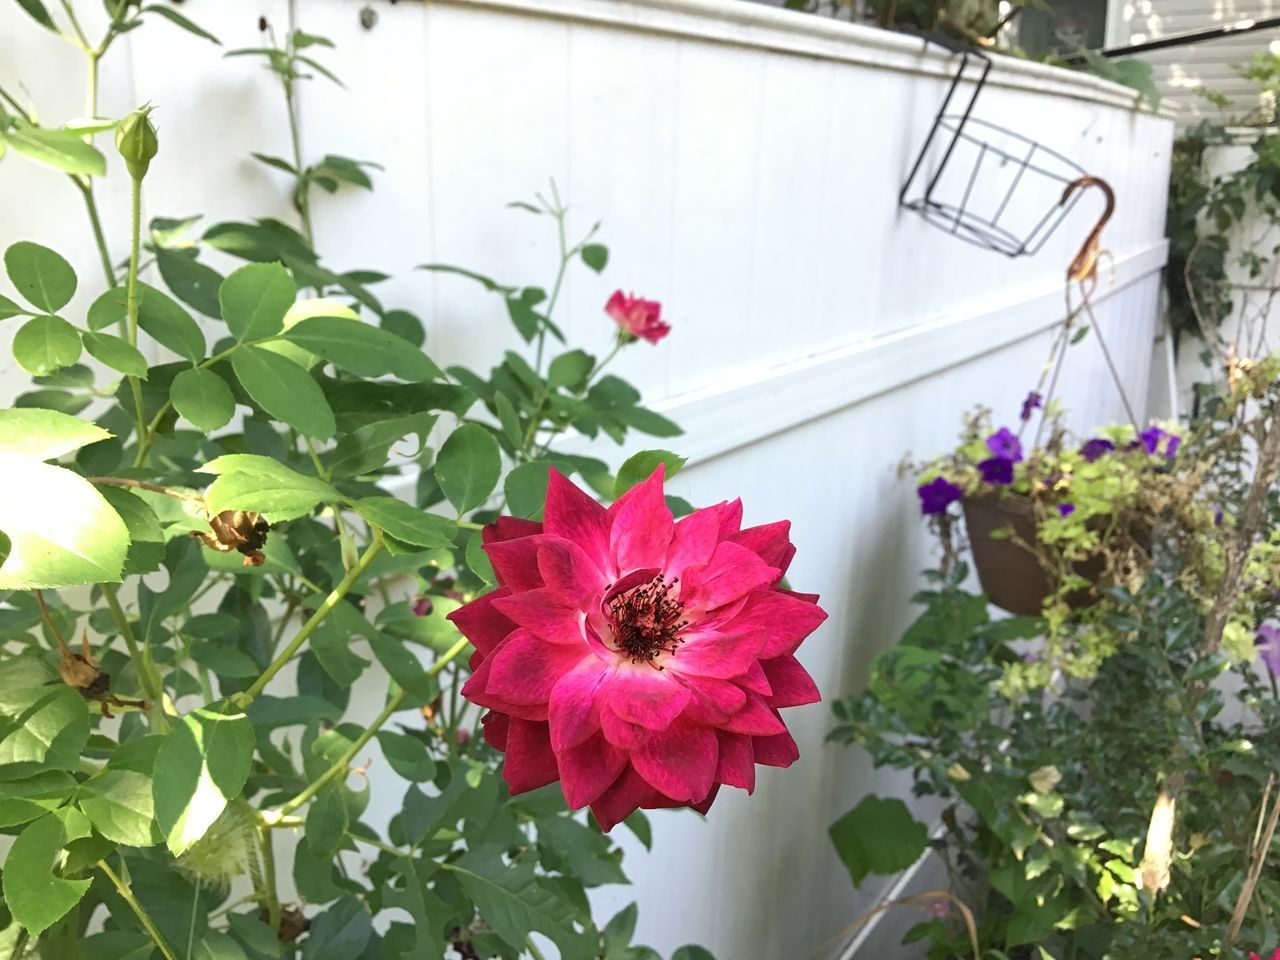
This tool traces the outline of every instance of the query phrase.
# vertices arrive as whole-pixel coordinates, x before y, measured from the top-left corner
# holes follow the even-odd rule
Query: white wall
[[[742,495],[750,523],[790,517],[799,551],[791,577],[797,588],[821,592],[832,619],[799,652],[828,698],[856,690],[874,653],[892,642],[910,615],[907,602],[931,556],[910,489],[893,471],[902,454],[933,455],[955,440],[960,412],[982,402],[1011,420],[1044,361],[1052,325],[1062,315],[1062,271],[1094,218],[1098,199],[1087,198],[1037,258],[1013,260],[964,245],[898,209],[895,195],[941,95],[946,62],[908,38],[730,0],[533,0],[373,4],[381,20],[371,32],[358,28],[358,0],[298,0],[297,22],[340,43],[331,61],[349,89],[312,82],[302,90],[302,136],[309,157],[332,151],[384,163],[374,195],[351,191],[317,201],[318,245],[338,268],[372,266],[394,274],[379,294],[424,316],[437,360],[486,366],[514,339],[499,303],[461,281],[411,271],[421,261],[448,260],[519,283],[549,282],[556,250],[543,222],[502,207],[555,179],[575,206],[575,231],[601,217],[613,260],[604,278],[580,273],[568,286],[561,323],[574,342],[603,351],[612,331],[600,308],[614,286],[662,299],[675,332],[659,346],[629,349],[619,368],[689,432],[673,445],[695,459],[674,490],[700,503]],[[870,788],[892,789],[857,751],[826,746],[827,705],[790,711],[803,758],[789,771],[763,770],[755,797],[725,795],[707,821],[685,813],[657,814],[655,852],[630,851],[626,865],[637,886],[602,891],[602,912],[640,899],[640,939],[666,951],[692,940],[731,960],[792,960],[835,951],[846,923],[875,901],[882,883],[854,892],[827,841],[825,827]],[[287,152],[282,109],[267,73],[158,23],[127,38],[104,78],[104,111],[116,114],[145,99],[157,103],[162,148],[148,183],[147,216],[204,212],[212,219],[288,211],[281,177],[245,158],[248,151]],[[1156,309],[1171,123],[1126,109],[1132,94],[1089,77],[1003,61],[977,113],[1041,140],[1114,183],[1121,203],[1105,239],[1116,268],[1101,279],[1099,317],[1138,404],[1145,398]],[[0,168],[0,247],[20,238],[44,241],[76,257],[89,295],[98,289],[76,195],[57,176],[8,157]],[[76,60],[9,5],[0,5],[0,82],[11,88],[20,76],[51,123],[80,113]],[[1122,414],[1091,337],[1070,353],[1062,392],[1080,429]],[[234,47],[256,44],[258,14],[287,23],[285,0],[189,0],[181,9]],[[124,197],[117,179],[104,197],[115,252],[124,252]],[[0,328],[0,385],[7,400],[21,383],[8,356],[9,327]],[[387,815],[401,791],[375,786],[374,815]],[[1055,202],[1057,186],[1037,191],[1036,203]],[[887,945],[864,956],[904,955]]]

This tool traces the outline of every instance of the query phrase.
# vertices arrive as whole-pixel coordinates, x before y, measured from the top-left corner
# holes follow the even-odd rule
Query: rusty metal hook
[[[1095,225],[1087,236],[1079,251],[1069,264],[1067,271],[1067,282],[1075,281],[1083,286],[1089,280],[1089,292],[1096,286],[1098,262],[1103,252],[1100,247],[1100,238],[1102,231],[1114,213],[1115,205],[1115,194],[1110,185],[1100,177],[1084,175],[1068,183],[1062,195],[1059,205],[1064,206],[1075,192],[1093,186],[1102,190],[1106,199],[1106,206]]]

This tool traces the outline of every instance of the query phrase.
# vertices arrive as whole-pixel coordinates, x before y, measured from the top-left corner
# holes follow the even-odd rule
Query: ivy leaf
[[[112,436],[112,434],[93,423],[56,411],[37,408],[0,409],[0,452],[18,454],[38,460],[50,460]]]
[[[154,811],[151,778],[139,772],[108,769],[105,773],[86,782],[80,791],[78,803],[97,831],[111,841],[133,847],[148,847],[160,841],[153,822]]]
[[[417,382],[443,377],[441,371],[422,351],[406,340],[385,330],[359,321],[337,317],[312,317],[300,321],[286,332],[286,339],[343,369],[362,377],[378,377],[389,373],[404,381]]]
[[[329,439],[337,431],[333,412],[319,385],[304,368],[293,361],[270,351],[246,345],[232,354],[231,363],[236,376],[253,401],[272,417],[283,422],[309,437],[321,440]]]
[[[47,589],[102,582],[119,582],[129,540],[126,526],[109,504],[88,481],[68,470],[19,455],[0,453],[0,476],[4,476],[5,496],[0,499],[0,528],[11,540],[11,549],[0,571],[0,589]]]
[[[47,313],[55,313],[71,300],[77,287],[76,275],[70,264],[60,255],[47,247],[27,241],[21,241],[11,245],[5,252],[4,259],[8,274],[14,285],[25,299]]]
[[[91,832],[87,819],[79,811],[72,810],[65,814],[51,813],[30,823],[14,841],[4,865],[3,880],[4,900],[15,920],[33,936],[37,936],[64,916],[84,895],[91,884],[91,880],[72,880],[54,876],[53,862],[59,851],[70,841],[88,836]]]
[[[12,347],[14,357],[22,367],[35,376],[47,376],[62,368],[72,365],[80,358],[82,347],[80,336],[76,329],[63,318],[51,315],[40,315],[33,318],[22,326],[14,337]]]
[[[660,466],[664,466],[664,479],[669,480],[677,474],[687,462],[685,458],[666,450],[655,449],[641,451],[628,458],[619,469],[614,485],[614,499],[620,497],[634,486],[645,480]]]
[[[217,430],[230,421],[235,411],[235,401],[231,389],[221,377],[209,369],[193,368],[181,372],[175,377],[170,387],[170,398],[176,411],[183,417],[199,429],[207,433]]]
[[[245,510],[263,513],[272,523],[295,518],[309,512],[321,502],[342,500],[341,494],[323,480],[298,473],[268,457],[246,454],[227,454],[207,463],[198,470],[219,476],[206,491],[206,502],[210,511],[216,513],[228,510]]]
[[[460,514],[479,506],[486,500],[497,484],[501,471],[501,456],[497,442],[488,430],[477,424],[464,424],[452,433],[443,443],[436,461],[434,472],[442,492]]]
[[[118,372],[146,380],[148,367],[146,360],[142,353],[122,338],[101,332],[84,332],[82,336],[84,346],[90,355]]]
[[[180,855],[201,839],[221,814],[229,801],[239,795],[248,777],[255,747],[254,724],[242,713],[224,714],[210,708],[200,708],[187,714],[162,742],[156,760],[156,769],[162,773],[153,783],[155,816],[171,852]]]
[[[441,516],[423,511],[406,502],[393,497],[368,497],[353,502],[354,509],[367,521],[380,528],[394,539],[417,546],[450,548],[457,531],[457,525]]]
[[[237,341],[256,340],[273,336],[283,329],[285,315],[297,298],[297,288],[291,276],[279,263],[252,263],[241,267],[229,275],[219,289],[222,318]]]
[[[915,819],[901,800],[868,795],[853,809],[834,823],[828,832],[855,885],[859,884],[871,873],[885,875],[897,873],[911,866],[922,855],[928,844],[927,828]]]

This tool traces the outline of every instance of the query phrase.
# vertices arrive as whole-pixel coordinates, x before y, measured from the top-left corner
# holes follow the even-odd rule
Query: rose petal
[[[584,644],[586,640],[581,609],[563,603],[556,592],[548,588],[540,588],[495,598],[493,604],[499,613],[513,628],[517,625],[546,641],[559,644]]]
[[[769,524],[747,528],[729,538],[733,542],[754,552],[768,565],[777,569],[780,576],[785,574],[796,551],[789,538],[790,522],[785,520]]]
[[[504,587],[474,599],[446,616],[472,644],[480,654],[487,656],[517,625],[494,606],[495,602],[509,596],[511,592]]]
[[[592,656],[584,647],[550,643],[522,629],[515,632],[496,649],[486,664],[490,668],[484,692],[499,697],[509,703],[527,705],[547,703],[554,687],[586,658]]]
[[[506,743],[506,754],[503,766],[503,775],[513,795],[542,787],[559,779],[559,772],[555,755],[551,748],[547,724],[512,718]]]
[[[509,516],[499,516],[492,523],[485,526],[482,531],[482,540],[484,544],[504,541],[536,535],[543,532],[543,525],[537,521]]]
[[[779,708],[803,705],[821,701],[821,695],[813,679],[794,656],[788,655],[779,658],[761,661],[761,665],[769,681],[772,693],[768,701],[771,707]]]
[[[769,706],[761,696],[749,693],[745,707],[729,719],[723,728],[730,732],[758,736],[772,736],[785,733],[787,728],[776,711]]]
[[[650,730],[659,731],[667,729],[693,697],[690,690],[664,671],[660,672],[647,664],[640,665],[623,665],[608,678],[605,697],[608,707],[621,719]]]
[[[631,488],[609,508],[611,531],[610,555],[615,569],[622,573],[638,568],[661,567],[665,561],[673,534],[674,525],[672,515],[666,504],[663,489],[663,469],[660,465],[648,479]]]
[[[496,749],[500,751],[505,751],[508,737],[510,718],[507,714],[497,712],[490,710],[481,717],[482,731],[486,740]]]
[[[601,724],[599,692],[602,688],[608,672],[606,665],[594,657],[584,659],[577,668],[561,678],[552,690],[549,700],[549,717],[553,747],[559,752],[574,746],[600,731]]]
[[[538,588],[544,584],[538,566],[538,548],[542,537],[525,537],[517,539],[488,542],[482,546],[490,561],[499,585],[515,592]]]
[[[564,604],[580,608],[587,597],[602,588],[606,582],[606,577],[601,569],[580,546],[570,541],[558,538],[544,537],[537,552],[537,563],[540,575],[552,595]]]
[[[602,707],[600,714],[600,724],[603,734],[610,743],[625,751],[630,751],[639,747],[649,733],[645,728],[622,719],[612,709],[606,709]]]
[[[725,680],[689,675],[681,675],[681,679],[688,684],[694,695],[694,702],[687,709],[687,714],[691,720],[713,726],[717,726],[723,723],[733,714],[741,710],[746,704],[746,692],[736,684]]]
[[[592,812],[603,831],[608,832],[614,826],[624,820],[638,809],[655,794],[654,789],[629,766],[623,772],[611,785],[591,806]]]
[[[545,721],[548,717],[548,709],[545,703],[524,704],[511,701],[500,695],[487,689],[494,660],[490,658],[479,663],[472,674],[463,685],[461,692],[465,698],[478,705],[492,710],[533,721]]]
[[[717,782],[743,789],[749,793],[753,792],[755,784],[755,759],[750,736],[723,731],[717,731],[719,754],[715,778]]]
[[[612,785],[627,766],[627,754],[609,744],[602,735],[598,733],[574,747],[560,751],[558,756],[560,775],[566,800],[572,809],[578,809],[594,802]]]
[[[710,729],[678,721],[662,732],[650,732],[638,748],[631,750],[631,761],[637,773],[656,790],[675,801],[693,803],[705,800],[712,787],[718,760],[718,747],[715,733]]]
[[[767,638],[762,654],[762,659],[770,659],[794,653],[799,644],[826,619],[827,614],[813,602],[803,597],[778,590],[754,593],[731,623],[735,629],[755,626],[766,630]]]
[[[731,632],[695,632],[686,634],[684,643],[679,646],[675,655],[670,658],[668,667],[681,674],[726,679],[742,676],[761,655],[767,638],[766,632],[757,626],[749,625],[741,629],[734,623]]]
[[[608,560],[609,522],[606,508],[555,469],[550,468],[544,517],[545,533],[574,542],[584,550],[601,569],[605,568]]]
[[[758,588],[772,585],[779,577],[778,571],[765,563],[751,550],[728,541],[722,541],[716,547],[711,559],[704,565],[687,569],[682,576],[681,598],[689,611],[710,611],[741,598]]]
[[[752,737],[752,743],[755,761],[760,764],[778,767],[788,767],[799,757],[799,750],[792,736],[787,732],[773,736],[761,737]]]
[[[687,567],[705,565],[711,557],[719,540],[722,504],[719,508],[707,508],[698,510],[676,522],[665,566],[665,572],[669,578],[679,577]]]

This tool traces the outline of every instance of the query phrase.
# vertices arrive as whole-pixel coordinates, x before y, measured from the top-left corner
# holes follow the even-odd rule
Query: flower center
[[[651,663],[662,653],[674,654],[682,640],[678,634],[689,622],[683,618],[684,604],[670,594],[680,581],[676,578],[668,582],[660,575],[645,583],[614,597],[606,604],[617,650],[635,663],[646,662]]]

